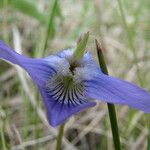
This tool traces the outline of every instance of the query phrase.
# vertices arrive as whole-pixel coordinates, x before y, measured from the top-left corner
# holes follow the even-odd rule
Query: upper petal
[[[78,60],[77,65],[78,63],[81,67],[86,66],[90,66],[88,65],[92,66],[90,65],[97,67],[97,66],[91,55],[89,51],[87,51],[82,58]],[[58,57],[63,58],[70,62],[73,60],[73,50],[67,49],[68,50],[61,51],[56,54]]]

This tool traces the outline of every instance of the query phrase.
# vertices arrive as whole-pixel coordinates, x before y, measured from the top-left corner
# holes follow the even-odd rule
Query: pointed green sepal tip
[[[74,55],[73,59],[76,60],[80,59],[84,54],[86,47],[89,36],[89,32],[88,32],[84,34],[83,37],[83,39],[82,37],[77,45],[76,49],[74,51]]]

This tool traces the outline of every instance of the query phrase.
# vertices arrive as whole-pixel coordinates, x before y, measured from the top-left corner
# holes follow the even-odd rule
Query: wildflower
[[[45,58],[39,58],[35,59],[26,57],[17,53],[1,41],[0,42],[0,59],[3,59],[20,66],[26,70],[34,82],[37,86],[40,92],[44,102],[46,109],[49,123],[53,126],[56,126],[60,124],[72,115],[86,108],[94,106],[96,103],[91,100],[95,99],[110,103],[125,105],[141,110],[147,113],[150,113],[150,94],[146,91],[131,83],[103,74],[100,69],[93,60],[89,52],[85,53],[82,58],[74,60],[73,50],[72,52],[70,49],[62,51],[54,55],[49,56]]]

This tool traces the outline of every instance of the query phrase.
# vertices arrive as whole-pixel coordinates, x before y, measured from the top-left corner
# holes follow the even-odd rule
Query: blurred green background
[[[118,77],[137,84],[150,91],[150,14],[150,0],[144,0],[70,0],[0,0],[0,39],[4,41],[13,48],[25,55],[31,57],[43,57],[63,49],[75,47],[79,36],[86,31],[90,31],[90,36],[87,48],[93,55],[96,61],[95,39],[98,39],[102,44],[110,75]],[[55,142],[58,129],[50,127],[46,122],[44,109],[40,95],[28,76],[24,71],[0,60],[0,150],[53,150],[55,146]],[[96,107],[88,109],[69,119],[65,128],[65,132],[63,142],[63,150],[98,150],[103,149],[113,150],[113,146],[110,126],[106,104],[100,102]],[[117,106],[117,111],[119,130],[121,139],[122,149],[129,150],[143,150],[147,149],[147,136],[149,132],[147,125],[150,116],[127,107]]]

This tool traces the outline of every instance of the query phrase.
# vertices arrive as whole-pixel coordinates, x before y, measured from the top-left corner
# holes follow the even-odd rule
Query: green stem
[[[115,108],[116,107],[112,104],[108,103],[107,106],[108,104],[109,117],[111,125],[113,139],[115,150],[121,150],[121,147],[118,128],[116,113]],[[97,41],[96,39],[96,45],[98,58],[100,66],[101,69],[104,74],[108,75],[108,72],[104,57],[102,51],[102,49],[100,45]]]
[[[148,132],[147,141],[147,150],[150,150],[150,124],[149,115],[148,113],[146,117],[147,121]],[[148,119],[147,120],[147,118],[148,118]]]
[[[3,150],[7,150],[6,144],[4,136],[3,127],[2,128],[3,124],[0,128],[1,141],[2,141]]]
[[[59,128],[59,132],[57,137],[57,141],[55,150],[61,150],[62,140],[62,138],[63,136],[65,123],[63,123]]]
[[[44,55],[47,47],[49,37],[52,33],[53,25],[54,18],[56,13],[57,8],[58,0],[54,0],[53,7],[52,5],[52,10],[49,16],[49,19],[46,32],[44,46],[43,53]]]
[[[120,141],[118,127],[117,120],[115,106],[112,104],[107,103],[109,104],[107,104],[108,108],[110,121],[111,125],[113,138],[115,150],[121,150],[121,146]]]

